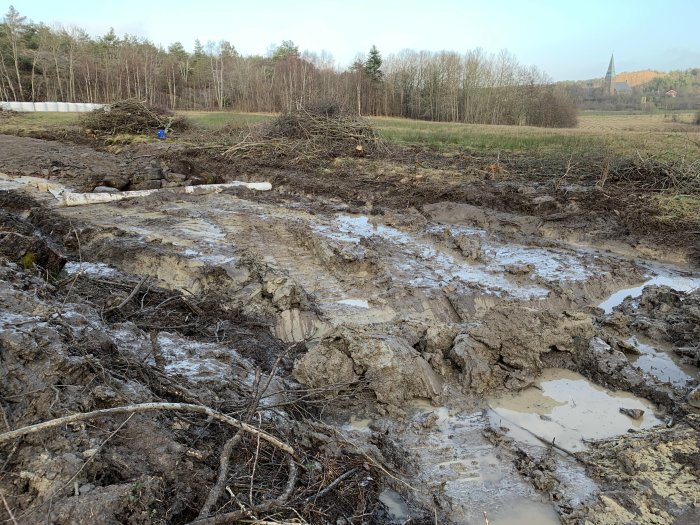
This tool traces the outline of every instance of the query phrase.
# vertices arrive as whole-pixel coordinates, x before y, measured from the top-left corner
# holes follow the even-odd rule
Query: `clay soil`
[[[658,189],[626,177],[602,178],[607,161],[591,156],[567,171],[567,158],[492,155],[396,146],[373,157],[344,156],[291,162],[266,158],[233,159],[222,156],[220,135],[194,130],[180,140],[110,146],[98,138],[72,135],[32,138],[0,134],[0,312],[0,523],[113,524],[118,523],[308,523],[319,524],[422,523],[520,523],[649,524],[697,523],[700,492],[698,367],[700,360],[699,222],[672,222],[657,214]],[[543,387],[536,382],[545,370],[580,374],[581,381],[644,403],[648,426],[622,413],[627,430],[570,445],[528,427],[526,440],[493,412],[500,398]],[[63,207],[45,185],[67,191],[88,192],[101,185],[121,190],[163,188],[151,196],[105,204]],[[231,181],[271,182],[273,191],[232,190],[202,195],[184,195],[181,187]],[[617,291],[639,286],[653,278],[652,285],[604,306]],[[53,426],[24,432],[25,428],[44,421]]]

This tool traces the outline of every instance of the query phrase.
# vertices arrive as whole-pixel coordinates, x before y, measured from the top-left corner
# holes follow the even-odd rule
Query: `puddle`
[[[629,296],[636,298],[641,296],[644,287],[652,285],[661,286],[667,286],[677,291],[687,292],[700,287],[700,278],[696,277],[687,277],[675,274],[666,273],[668,274],[658,275],[647,281],[640,286],[622,289],[614,293],[604,301],[597,306],[604,310],[605,314],[610,314],[615,307],[619,305]]]
[[[389,517],[394,520],[401,521],[408,520],[410,516],[408,507],[405,501],[398,493],[391,489],[386,489],[380,493],[379,498],[380,502],[386,507]]]
[[[577,373],[561,369],[545,369],[536,385],[518,393],[489,400],[492,408],[490,424],[508,428],[508,435],[516,440],[543,447],[542,441],[536,438],[533,433],[550,443],[554,439],[556,444],[570,451],[585,451],[584,440],[607,438],[626,433],[630,429],[647,429],[662,423],[654,414],[654,404],[626,392],[612,392],[593,384]],[[641,409],[645,412],[641,420],[635,420],[619,412],[619,408]]]
[[[503,507],[492,515],[487,510],[487,516],[489,525],[560,525],[561,522],[557,514],[551,505],[528,500],[523,498],[516,498],[511,500],[504,502]]]
[[[367,300],[361,299],[345,299],[337,301],[338,304],[365,309],[369,309],[369,304]]]
[[[84,273],[96,277],[109,277],[119,274],[118,270],[106,264],[102,263],[76,262],[71,261],[65,264],[64,269],[68,275],[73,275],[77,273]]]
[[[664,382],[668,382],[676,386],[684,386],[696,376],[700,370],[694,366],[682,363],[681,359],[670,351],[665,351],[639,341],[636,337],[632,337],[627,340],[631,344],[642,353],[638,356],[627,356],[632,365],[638,367],[649,374]]]
[[[549,290],[535,284],[527,285],[513,283],[504,276],[500,260],[498,265],[482,263],[474,264],[459,260],[451,254],[438,250],[429,239],[423,238],[418,234],[405,233],[388,226],[371,224],[366,216],[356,216],[337,215],[330,225],[316,223],[311,225],[315,232],[327,238],[346,243],[357,244],[364,238],[378,237],[387,242],[388,252],[383,259],[384,264],[392,266],[392,275],[396,280],[403,278],[410,286],[438,288],[456,280],[468,285],[477,287],[487,293],[498,295],[506,293],[514,297],[525,299],[548,296]],[[578,264],[572,257],[563,267],[575,268]],[[567,275],[557,275],[556,279],[567,279]]]
[[[354,431],[366,432],[370,432],[369,425],[372,420],[368,418],[360,418],[353,415],[347,423],[343,427],[344,429]]]

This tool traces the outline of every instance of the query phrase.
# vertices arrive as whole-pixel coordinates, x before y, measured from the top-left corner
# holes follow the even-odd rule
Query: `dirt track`
[[[574,183],[563,192],[540,180],[478,176],[453,159],[424,159],[412,168],[393,162],[362,159],[337,160],[324,171],[288,171],[260,166],[229,166],[213,157],[190,156],[186,167],[180,152],[146,147],[118,156],[80,146],[1,136],[0,172],[44,176],[78,190],[92,189],[106,175],[132,176],[153,167],[152,159],[179,173],[272,182],[272,193],[245,191],[184,197],[166,190],[153,197],[91,206],[59,208],[51,195],[27,188],[3,195],[4,230],[21,220],[65,249],[69,260],[63,286],[51,289],[16,266],[24,254],[4,249],[3,284],[2,395],[7,427],[14,428],[78,410],[167,396],[136,376],[110,381],[108,393],[91,355],[124,374],[134,359],[185,382],[200,402],[233,409],[242,385],[254,384],[256,365],[269,372],[282,348],[294,346],[273,385],[277,395],[303,385],[331,398],[325,411],[312,414],[339,434],[347,452],[374,458],[387,469],[358,501],[368,501],[367,517],[343,522],[405,522],[482,523],[485,511],[491,524],[507,523],[517,514],[526,523],[692,523],[699,495],[697,421],[687,396],[698,382],[698,290],[700,275],[686,264],[695,247],[677,238],[660,248],[648,224],[627,228],[634,214],[626,199]],[[140,416],[114,439],[114,450],[77,475],[77,496],[54,490],[71,479],[81,463],[75,450],[95,448],[95,437],[81,428],[78,443],[67,434],[43,452],[40,437],[9,454],[0,487],[15,509],[46,513],[46,501],[56,499],[53,523],[93,523],[86,510],[97,501],[112,503],[104,524],[128,518],[136,522],[185,522],[194,518],[216,473],[220,432],[203,448],[196,437],[176,438],[167,424]],[[590,434],[567,419],[567,398],[557,399],[556,387],[585,392],[577,401],[594,421],[601,412],[614,423],[607,432]],[[193,309],[141,319],[150,304],[171,301],[168,292],[198,301]],[[320,438],[307,428],[295,434],[299,447],[320,446],[330,458],[338,436]],[[143,453],[149,462],[120,476],[100,476],[96,465],[130,464]],[[55,385],[80,383],[83,389],[98,383],[81,407],[78,393],[59,394],[52,404]],[[649,287],[638,300],[614,293],[650,280],[680,289]],[[158,301],[139,290],[134,299],[127,294],[145,276]],[[197,303],[216,296],[209,324]],[[137,479],[144,491],[137,504],[125,505]],[[128,314],[104,316],[125,300],[130,301]],[[72,364],[70,347],[78,339],[83,361]],[[619,407],[645,410],[639,421],[619,412]],[[126,362],[112,362],[110,344],[126,353]],[[290,428],[295,416],[283,410],[278,428]],[[198,486],[177,479],[194,469]],[[150,432],[155,441],[137,445],[136,435]],[[124,283],[120,290],[100,287],[99,281]],[[36,356],[46,343],[56,355]],[[89,382],[79,375],[84,367],[92,367]],[[161,502],[188,507],[165,510]],[[33,334],[21,326],[39,322]],[[12,399],[29,391],[20,405]]]

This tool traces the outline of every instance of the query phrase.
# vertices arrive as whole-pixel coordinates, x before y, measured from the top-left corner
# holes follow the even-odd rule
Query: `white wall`
[[[20,112],[88,112],[98,108],[105,107],[107,104],[77,103],[55,102],[8,102],[0,101],[0,107]]]

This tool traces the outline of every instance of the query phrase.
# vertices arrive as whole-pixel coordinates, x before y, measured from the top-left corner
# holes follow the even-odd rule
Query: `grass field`
[[[611,112],[581,112],[579,119],[579,127],[572,129],[550,129],[520,126],[496,126],[469,124],[431,122],[389,117],[371,117],[370,121],[385,139],[396,142],[420,144],[446,150],[461,150],[489,152],[551,154],[573,154],[601,153],[607,155],[633,155],[637,152],[658,156],[700,156],[700,126],[691,124],[692,112],[676,113],[672,115]],[[77,125],[79,115],[68,113],[28,113],[0,122],[0,133],[22,134],[31,130],[53,130]],[[236,127],[254,125],[274,117],[274,114],[223,112],[186,111],[180,113],[190,118],[197,126],[214,131],[229,125]]]

